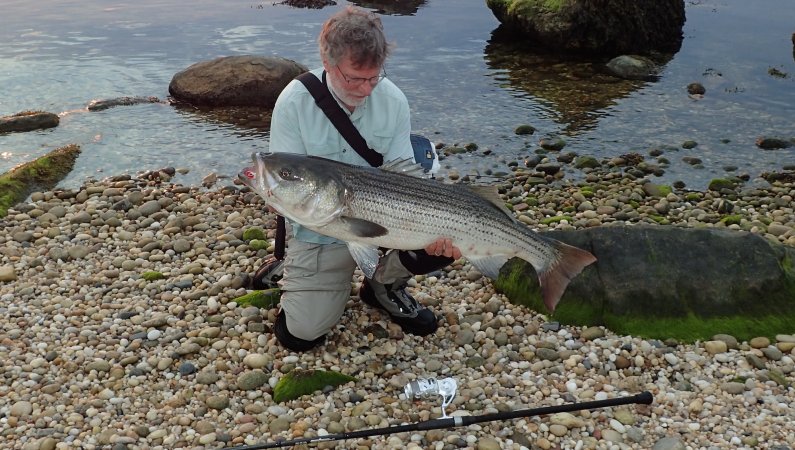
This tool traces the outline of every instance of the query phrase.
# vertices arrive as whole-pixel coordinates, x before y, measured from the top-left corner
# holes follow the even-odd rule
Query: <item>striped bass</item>
[[[423,249],[441,237],[448,238],[481,273],[495,279],[501,267],[512,257],[518,257],[528,262],[534,267],[539,279],[543,300],[549,310],[553,312],[570,280],[596,259],[591,253],[538,234],[517,220],[496,194],[490,200],[466,185],[453,185],[415,176],[418,166],[411,160],[388,163],[381,168],[359,167],[318,157],[287,153],[259,153],[252,154],[253,166],[244,168],[237,176],[281,215],[311,230],[346,242],[353,258],[366,276],[371,279],[376,270],[379,258],[378,248],[409,250]]]

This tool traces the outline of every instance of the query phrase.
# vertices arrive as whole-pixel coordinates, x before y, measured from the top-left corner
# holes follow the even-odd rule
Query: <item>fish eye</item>
[[[291,169],[287,167],[284,167],[279,170],[279,175],[282,179],[287,180],[296,180],[297,178],[298,177],[294,176]]]

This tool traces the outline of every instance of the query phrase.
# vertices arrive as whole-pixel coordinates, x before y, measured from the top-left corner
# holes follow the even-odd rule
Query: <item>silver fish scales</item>
[[[254,165],[241,171],[239,178],[261,196],[280,214],[314,231],[346,242],[353,257],[366,276],[372,277],[376,270],[379,247],[407,250],[421,249],[442,237],[449,237],[468,260],[485,276],[496,278],[502,265],[514,256],[532,263],[538,275],[545,304],[552,312],[570,279],[596,259],[590,253],[538,234],[514,218],[496,195],[484,195],[475,188],[446,184],[412,175],[416,166],[410,161],[393,162],[380,169],[353,166],[317,157],[284,153],[254,153]]]

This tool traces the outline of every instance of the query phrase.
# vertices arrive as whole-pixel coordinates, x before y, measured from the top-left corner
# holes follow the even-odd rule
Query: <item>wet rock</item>
[[[159,103],[162,101],[158,98],[153,96],[147,97],[132,97],[126,96],[117,98],[102,100],[97,100],[90,102],[87,108],[90,111],[99,111],[118,106],[125,106],[149,103]]]
[[[773,137],[760,137],[756,139],[755,144],[760,148],[766,150],[771,150],[788,148],[793,144],[788,140],[783,138]]]
[[[691,95],[704,95],[706,91],[705,87],[700,83],[690,83],[687,87],[687,92]]]
[[[653,77],[658,73],[659,69],[658,65],[650,59],[639,55],[621,55],[610,60],[606,65],[607,69],[616,76],[626,79],[643,80]]]
[[[685,21],[684,0],[667,0],[652,2],[639,2],[632,0],[623,0],[604,2],[581,0],[570,2],[528,2],[529,6],[516,7],[516,2],[507,0],[489,0],[485,2],[498,20],[509,30],[551,49],[573,52],[582,52],[608,54],[648,53],[652,50],[664,52],[675,52],[679,50],[683,37],[682,29]]]
[[[333,0],[284,0],[276,4],[288,5],[297,8],[320,9],[326,6],[332,6],[338,4]]]
[[[535,127],[534,127],[530,125],[519,125],[514,131],[516,135],[531,135],[536,131]]]
[[[560,151],[565,147],[566,143],[562,138],[558,137],[548,137],[546,138],[542,138],[539,142],[539,144],[543,149],[553,151]]]
[[[52,113],[40,111],[25,111],[13,115],[0,117],[0,133],[15,132],[23,132],[56,127],[59,123],[59,119],[58,115]]]
[[[557,319],[565,323],[569,314],[582,322],[582,310],[594,311],[587,321],[594,323],[620,322],[624,316],[672,318],[689,316],[709,320],[713,317],[746,317],[777,315],[790,316],[795,305],[792,294],[792,276],[784,269],[786,260],[795,259],[795,248],[769,241],[760,235],[725,229],[688,229],[676,227],[641,226],[610,226],[568,231],[557,231],[544,234],[579,248],[588,248],[597,259],[597,263],[586,267],[568,286],[555,313]],[[540,300],[529,293],[538,286],[533,267],[523,261],[509,261],[503,268],[496,285],[512,299],[531,299],[527,306],[543,310]],[[762,349],[770,344],[761,340],[751,345]],[[502,282],[507,279],[522,280],[523,285]]]
[[[175,99],[196,105],[217,106],[254,106],[266,108],[272,108],[280,92],[291,80],[309,69],[298,63],[285,58],[243,55],[217,58],[213,60],[200,62],[192,65],[174,76],[169,86],[169,92]]]
[[[0,217],[5,216],[8,208],[22,201],[33,192],[51,189],[57,185],[72,169],[77,158],[80,153],[80,146],[72,144],[54,150],[46,155],[16,167],[0,176],[0,190],[4,195],[0,196]]]

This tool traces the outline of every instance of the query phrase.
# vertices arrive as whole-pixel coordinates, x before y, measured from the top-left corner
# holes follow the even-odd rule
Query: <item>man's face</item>
[[[382,73],[382,67],[367,67],[355,66],[351,61],[349,57],[344,57],[334,66],[324,63],[330,82],[335,92],[345,104],[351,107],[356,107],[361,105],[370,94],[380,80],[380,76]]]

